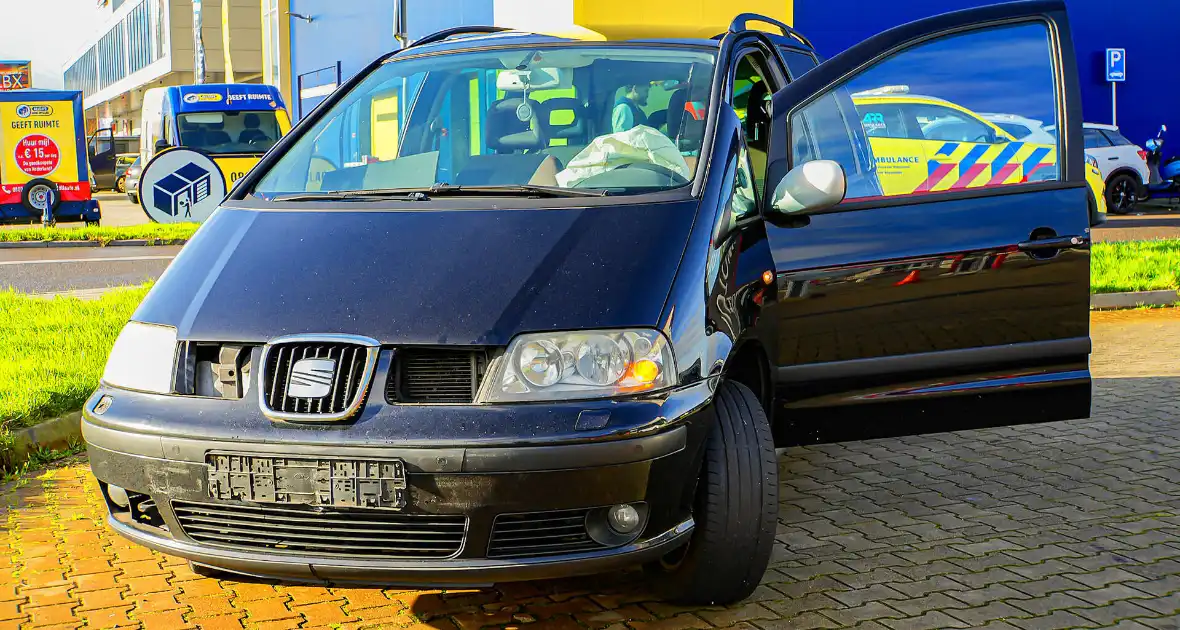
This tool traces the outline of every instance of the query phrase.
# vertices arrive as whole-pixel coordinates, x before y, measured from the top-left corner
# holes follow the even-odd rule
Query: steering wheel
[[[689,180],[678,173],[666,167],[652,163],[645,162],[639,163],[629,163],[612,170],[618,170],[632,168],[650,171],[659,175],[668,177],[672,184],[683,185],[688,184]]]

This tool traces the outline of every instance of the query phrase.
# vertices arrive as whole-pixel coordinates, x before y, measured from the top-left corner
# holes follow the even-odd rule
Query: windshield
[[[226,111],[218,112],[182,113],[177,116],[180,146],[204,150],[209,153],[262,153],[269,149],[282,137],[276,111]]]
[[[690,183],[701,148],[715,54],[699,48],[587,44],[580,45],[506,48],[389,61],[371,73],[299,138],[258,183],[253,193],[265,195],[437,188],[441,185],[475,188],[538,186],[602,191],[606,194],[636,194],[681,187]]]

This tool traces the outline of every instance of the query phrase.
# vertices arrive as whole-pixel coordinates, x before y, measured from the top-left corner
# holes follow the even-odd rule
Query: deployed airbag
[[[674,143],[658,130],[645,125],[639,125],[626,131],[599,136],[568,162],[566,168],[556,174],[558,185],[564,187],[575,187],[590,178],[630,164],[653,164],[667,169],[688,180],[692,180],[692,173],[687,163]],[[602,185],[604,178],[596,178],[595,185]]]

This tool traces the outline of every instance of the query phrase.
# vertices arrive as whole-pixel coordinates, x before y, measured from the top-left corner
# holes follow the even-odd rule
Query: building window
[[[263,82],[281,89],[281,77],[280,66],[282,52],[280,42],[280,19],[279,0],[262,0],[262,21],[264,52],[264,73]]]

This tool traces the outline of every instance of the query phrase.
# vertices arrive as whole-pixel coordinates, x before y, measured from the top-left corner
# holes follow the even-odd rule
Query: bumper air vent
[[[589,509],[579,509],[519,514],[502,514],[497,516],[494,524],[488,551],[488,558],[527,557],[567,554],[602,549],[608,547],[592,539],[587,528]]]
[[[458,554],[464,543],[467,519],[465,515],[423,515],[392,513],[387,510],[340,508],[319,509],[309,506],[270,506],[198,503],[173,501],[172,508],[185,535],[198,543],[250,551],[267,550],[304,555],[320,555],[338,557],[369,557],[420,559],[447,558]]]

